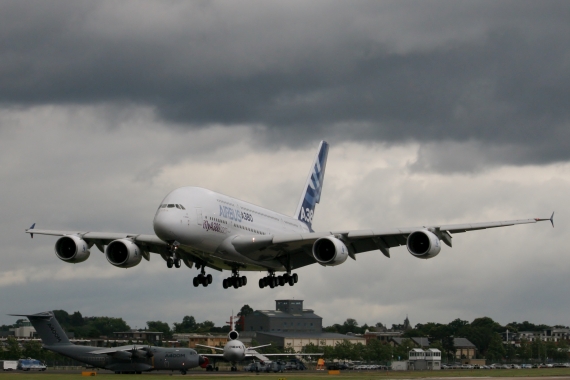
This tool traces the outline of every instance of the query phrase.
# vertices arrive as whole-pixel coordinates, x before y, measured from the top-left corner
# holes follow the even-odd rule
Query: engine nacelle
[[[427,259],[432,258],[438,255],[441,249],[441,243],[439,239],[436,235],[429,231],[425,230],[419,230],[421,231],[416,231],[410,234],[407,239],[407,247],[409,252],[415,257],[423,259]]]
[[[89,245],[82,239],[80,237],[73,235],[67,235],[58,239],[55,245],[55,251],[56,255],[59,259],[69,263],[79,263],[84,261],[88,259],[90,255]]]
[[[348,249],[342,241],[332,236],[327,236],[329,237],[319,238],[314,242],[312,250],[313,255],[317,262],[326,266],[335,266],[344,263],[348,257]]]
[[[142,256],[142,250],[134,243],[128,239],[119,239],[111,242],[105,249],[105,254],[108,261],[113,265],[120,268],[128,268],[136,266],[141,262]]]
[[[228,334],[228,340],[235,340],[239,338],[239,335],[237,331],[233,330]]]

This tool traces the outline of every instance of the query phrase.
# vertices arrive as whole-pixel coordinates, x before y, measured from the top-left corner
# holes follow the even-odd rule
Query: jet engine
[[[71,263],[79,263],[84,261],[88,259],[90,255],[89,245],[82,239],[80,237],[73,235],[67,235],[58,239],[55,245],[55,252],[57,257],[61,260]]]
[[[332,236],[327,236],[329,237],[319,238],[314,242],[312,250],[313,255],[317,262],[326,266],[335,266],[344,263],[348,257],[348,249],[342,241]]]
[[[239,335],[237,331],[233,330],[228,334],[228,339],[231,340],[235,340],[239,338]]]
[[[421,231],[416,231],[410,234],[407,239],[407,248],[410,253],[417,258],[426,259],[432,258],[438,255],[441,249],[441,244],[439,239],[436,235],[429,231],[425,230],[419,230]]]
[[[139,264],[142,258],[142,250],[134,243],[128,239],[119,239],[111,242],[105,249],[105,254],[108,261],[113,265],[120,268],[128,268],[133,267]]]

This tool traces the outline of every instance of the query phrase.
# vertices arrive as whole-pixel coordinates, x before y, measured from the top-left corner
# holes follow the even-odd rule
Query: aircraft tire
[[[226,289],[229,287],[228,283],[228,279],[224,279],[223,282],[223,288]]]
[[[194,277],[193,279],[193,283],[194,287],[198,287],[200,285],[200,281],[199,281],[198,277]]]
[[[180,259],[175,259],[174,261],[174,265],[176,268],[180,268],[181,267],[181,263]]]
[[[236,277],[232,278],[233,286],[236,290],[237,289],[240,287],[240,283],[238,282],[238,278],[234,278]]]
[[[168,258],[166,262],[168,268],[172,268],[174,263],[174,261],[170,258]]]
[[[295,272],[292,276],[294,280],[294,283],[297,283],[298,281],[298,276]]]
[[[241,279],[242,286],[248,285],[247,284],[247,278],[246,276],[242,276]]]
[[[219,371],[219,367],[216,366],[215,369],[215,371]]]
[[[284,286],[285,282],[285,278],[284,280],[283,276],[278,276],[278,280],[279,286]]]
[[[259,288],[262,289],[265,287],[265,283],[264,278],[261,278],[259,281]]]
[[[205,276],[202,276],[200,280],[201,280],[201,284],[205,287],[207,287],[209,283],[208,280],[209,279]]]
[[[293,278],[291,276],[288,280],[288,284],[291,286],[293,286],[295,283]]]
[[[213,280],[213,278],[211,274],[209,274],[205,277],[207,278],[208,284],[211,284]]]
[[[269,279],[269,286],[272,290],[275,286],[275,281],[274,283],[273,278],[269,277],[271,278],[267,278]]]

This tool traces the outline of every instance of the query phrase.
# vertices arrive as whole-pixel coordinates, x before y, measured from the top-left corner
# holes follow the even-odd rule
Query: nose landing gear
[[[168,253],[169,253],[169,256],[166,262],[168,268],[172,268],[173,266],[176,268],[180,268],[181,266],[181,261],[179,257],[177,256],[176,252],[180,244],[181,243],[175,242],[170,245]]]

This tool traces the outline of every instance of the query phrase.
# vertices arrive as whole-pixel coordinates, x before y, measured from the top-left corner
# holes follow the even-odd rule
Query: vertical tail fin
[[[31,315],[23,315],[11,314],[9,315],[27,317],[30,322],[33,326],[40,337],[43,344],[47,346],[60,345],[66,345],[71,344],[64,331],[55,317],[53,312],[49,311]]]
[[[323,185],[327,158],[328,154],[329,146],[326,141],[321,141],[318,151],[313,162],[302,194],[295,214],[296,218],[308,226],[309,230],[312,231],[312,222],[316,204],[320,202],[320,198]]]

